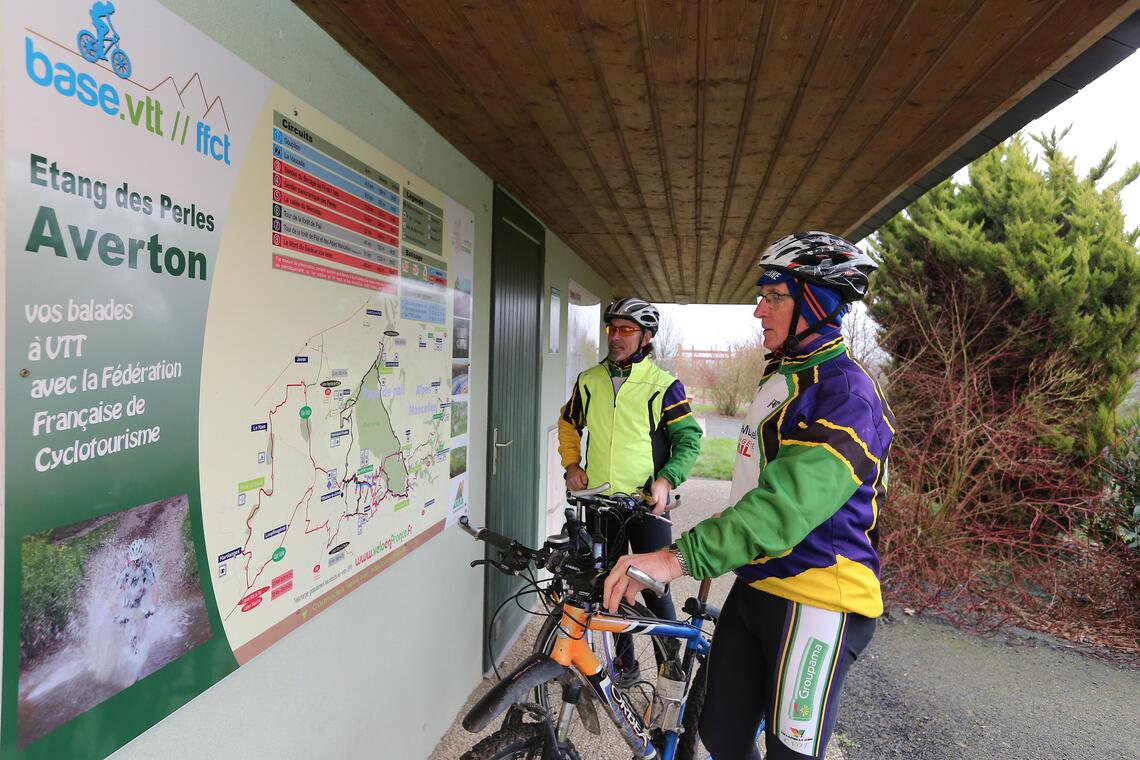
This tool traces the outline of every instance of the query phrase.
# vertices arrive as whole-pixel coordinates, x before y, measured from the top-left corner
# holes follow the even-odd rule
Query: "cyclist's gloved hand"
[[[573,491],[577,491],[586,489],[588,485],[588,477],[585,471],[577,464],[571,464],[566,468],[565,475],[566,485],[569,490]]]

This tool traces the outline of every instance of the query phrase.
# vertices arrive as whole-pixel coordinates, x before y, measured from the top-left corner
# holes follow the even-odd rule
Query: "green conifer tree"
[[[871,315],[885,328],[880,341],[896,365],[923,360],[926,337],[901,315],[919,315],[931,329],[942,329],[948,319],[956,319],[967,337],[961,346],[968,359],[999,349],[1009,354],[992,380],[996,389],[1014,396],[1050,358],[1066,358],[1089,394],[1074,405],[1072,418],[1060,425],[1055,442],[1070,448],[1074,455],[1090,456],[1113,439],[1115,409],[1129,389],[1140,352],[1140,230],[1126,231],[1119,192],[1140,175],[1140,164],[1131,165],[1117,181],[1102,182],[1113,163],[1115,147],[1084,177],[1078,176],[1073,160],[1059,149],[1066,131],[1031,138],[1041,147],[1042,160],[1034,160],[1019,134],[970,164],[968,185],[946,180],[883,226],[872,243],[884,260],[870,304]]]

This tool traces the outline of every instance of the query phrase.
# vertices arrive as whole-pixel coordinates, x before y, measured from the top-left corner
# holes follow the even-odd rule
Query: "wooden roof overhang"
[[[925,191],[1110,68],[1140,46],[1140,0],[399,0],[295,0],[296,4],[467,157],[522,202],[621,292],[661,302],[741,303],[753,295],[754,261],[771,240],[800,229],[823,229],[861,238]]]

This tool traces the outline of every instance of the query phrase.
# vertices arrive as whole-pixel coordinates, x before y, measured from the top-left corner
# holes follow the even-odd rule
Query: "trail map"
[[[203,365],[202,430],[211,447],[202,447],[203,520],[218,610],[236,658],[243,662],[443,528],[451,505],[452,364],[458,338],[451,325],[453,240],[444,245],[444,196],[418,182],[415,193],[400,182],[400,166],[350,138],[317,114],[276,108],[266,129],[266,161],[242,171],[237,196],[251,198],[247,215],[260,215],[265,225],[244,227],[228,245],[250,253],[224,261],[211,296]]]

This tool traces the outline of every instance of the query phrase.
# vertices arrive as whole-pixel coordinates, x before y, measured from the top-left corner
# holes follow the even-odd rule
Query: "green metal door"
[[[544,255],[544,227],[497,186],[494,194],[493,223],[491,383],[488,453],[487,524],[491,529],[533,546],[537,538],[539,455],[539,403]],[[489,568],[486,575],[485,624],[491,656],[497,662],[528,616],[517,605],[508,601],[522,586],[520,580]],[[492,666],[489,660],[484,663],[486,670]]]

